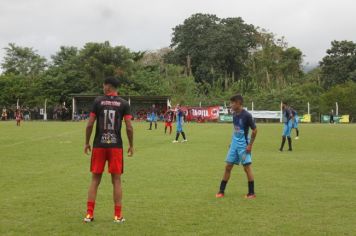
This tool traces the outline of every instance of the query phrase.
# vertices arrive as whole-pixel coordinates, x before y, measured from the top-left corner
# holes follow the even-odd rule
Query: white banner
[[[281,117],[281,111],[248,111],[252,114],[253,118],[258,119],[280,119]]]

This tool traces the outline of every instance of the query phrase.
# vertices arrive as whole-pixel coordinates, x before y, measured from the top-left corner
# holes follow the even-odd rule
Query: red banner
[[[187,120],[190,121],[196,121],[200,122],[209,121],[218,121],[219,117],[219,106],[215,106],[211,107],[181,107],[181,109],[185,112]]]

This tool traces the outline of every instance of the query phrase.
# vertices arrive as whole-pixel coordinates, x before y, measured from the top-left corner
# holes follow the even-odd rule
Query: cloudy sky
[[[101,42],[108,40],[114,45],[118,44],[123,45],[133,50],[153,50],[169,45],[173,27],[183,22],[185,18],[195,13],[208,13],[215,14],[220,18],[241,16],[246,22],[269,30],[279,36],[285,36],[286,40],[290,45],[301,49],[305,55],[304,63],[316,64],[324,55],[332,40],[351,40],[356,41],[356,1],[351,0],[214,0],[0,0],[0,58],[5,54],[3,49],[10,41],[22,46],[34,47],[41,55],[48,57],[56,52],[61,45],[82,47],[86,42],[92,41]]]

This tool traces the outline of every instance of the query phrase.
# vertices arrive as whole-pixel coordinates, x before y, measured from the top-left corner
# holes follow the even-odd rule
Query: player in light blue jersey
[[[176,110],[176,137],[174,141],[173,139],[173,143],[178,143],[178,140],[181,133],[183,138],[182,142],[187,142],[188,140],[186,138],[185,132],[183,130],[183,126],[185,118],[185,114],[181,109],[180,105],[178,104],[177,103]]]
[[[291,128],[292,130],[292,114],[291,110],[288,106],[287,102],[282,102],[282,110],[283,114],[282,121],[284,123],[284,127],[283,131],[282,138],[281,146],[279,150],[282,152],[283,150],[286,139],[288,139],[288,144],[289,148],[288,151],[292,151]]]
[[[152,130],[152,123],[155,123],[155,129],[157,129],[157,120],[158,114],[155,104],[153,104],[149,112],[148,117],[150,122],[150,126],[148,130]]]
[[[297,111],[291,108],[292,120],[292,129],[295,129],[296,131],[296,135],[295,139],[298,140],[299,138],[299,128],[298,130],[299,118],[297,112]]]
[[[256,137],[257,133],[257,129],[254,121],[251,114],[244,109],[243,108],[243,97],[240,95],[236,95],[230,98],[231,108],[233,112],[233,123],[234,129],[230,146],[228,154],[227,154],[225,170],[222,181],[221,182],[219,191],[216,195],[217,199],[218,198],[224,197],[225,190],[227,183],[230,178],[231,172],[234,165],[242,164],[248,180],[248,192],[245,196],[245,198],[251,199],[256,197],[254,190],[254,178],[251,165],[252,163],[252,158],[251,154],[252,146]],[[253,130],[252,131],[251,137],[249,137],[249,129]]]

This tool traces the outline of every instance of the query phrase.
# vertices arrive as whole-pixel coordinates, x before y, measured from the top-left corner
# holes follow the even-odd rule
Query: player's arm
[[[126,132],[128,139],[129,143],[128,156],[132,156],[134,152],[133,145],[133,127],[131,121],[131,117],[129,116],[127,117],[125,117],[125,118]]]
[[[250,141],[246,149],[248,151],[246,152],[251,152],[253,144],[257,135],[257,129],[256,127],[253,129],[252,130]]]
[[[90,141],[90,139],[94,125],[96,118],[94,115],[90,115],[86,128],[86,134],[85,143],[84,152],[85,154],[89,154],[90,151],[91,153],[91,147],[89,143]]]
[[[131,121],[132,117],[129,104],[127,104],[124,108],[124,116],[123,118],[125,122],[126,128],[126,132],[128,139],[129,143],[128,156],[130,157],[132,156],[134,152],[133,143],[133,127]]]
[[[252,131],[250,141],[248,145],[247,146],[246,150],[247,152],[251,152],[252,148],[253,145],[257,135],[257,128],[253,119],[251,115],[248,119],[248,125],[251,129]]]

